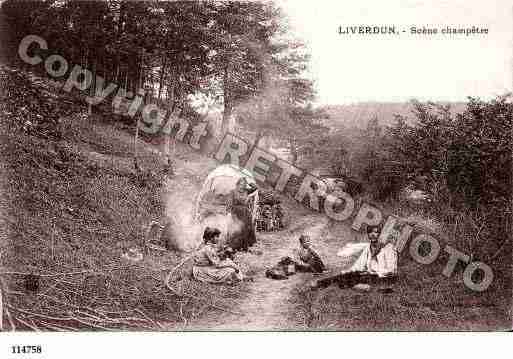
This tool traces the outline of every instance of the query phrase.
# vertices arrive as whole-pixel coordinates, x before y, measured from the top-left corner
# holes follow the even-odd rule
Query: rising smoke
[[[226,213],[225,205],[215,205],[215,213],[209,214],[204,210],[204,206],[200,206],[198,212],[196,206],[199,189],[192,187],[184,186],[180,186],[180,190],[174,191],[167,194],[166,207],[166,215],[171,224],[170,229],[172,238],[176,241],[177,247],[184,251],[191,251],[198,247],[202,242],[202,236],[206,227],[212,227],[217,228],[221,231],[220,242],[224,243],[230,238],[242,230],[243,223],[229,213]],[[202,214],[202,219],[198,221],[198,214]],[[167,188],[174,188],[170,186]]]

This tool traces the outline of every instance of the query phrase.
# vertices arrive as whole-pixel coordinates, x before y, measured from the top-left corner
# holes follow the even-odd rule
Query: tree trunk
[[[223,136],[232,129],[230,128],[233,110],[232,105],[230,102],[225,100],[221,130],[221,135]]]
[[[166,62],[166,57],[164,56],[162,61],[162,65],[160,77],[159,84],[158,96],[158,100],[160,103],[162,91],[165,74]]]
[[[139,77],[137,83],[138,84],[135,84],[133,92],[135,97],[139,89],[144,89],[145,87],[145,82],[144,63],[144,48],[142,48],[141,51],[140,56],[139,73]]]
[[[291,139],[290,142],[290,150],[292,158],[291,157],[292,164],[296,165],[297,164],[298,156],[298,151],[296,143],[294,139]]]
[[[176,86],[177,78],[177,72],[176,65],[174,65],[172,70],[171,81],[170,86],[168,86],[168,98],[169,108],[174,109],[175,103]]]
[[[169,95],[169,102],[172,113],[165,118],[161,127],[160,131],[167,128],[167,126],[172,126],[170,122],[172,117],[174,119],[178,114],[179,109],[177,105],[176,98],[176,88],[178,75],[178,71],[175,65],[172,71],[171,83],[170,85],[171,87]],[[175,143],[171,139],[171,127],[169,131],[164,131],[165,138],[164,145],[164,153],[167,160],[167,164],[166,172],[172,175],[173,173],[172,158],[175,154]],[[160,89],[159,91],[159,98],[160,96]],[[161,79],[162,82],[162,76]]]
[[[92,75],[92,79],[90,89],[90,95],[91,97],[96,98],[96,73],[97,69],[96,60],[93,64]],[[91,116],[92,114],[92,105],[90,102],[88,105],[88,115]]]
[[[139,131],[139,116],[136,115],[136,126],[134,142],[134,165],[136,172],[139,172],[140,170],[138,163],[138,151]]]
[[[264,136],[264,131],[261,126],[265,121],[264,116],[267,116],[266,115],[264,111],[264,107],[263,100],[258,101],[258,112],[257,116],[258,116],[257,130],[255,140],[250,152],[249,153],[251,154],[255,147],[259,147],[260,142],[261,140]]]
[[[230,86],[229,81],[229,75],[228,64],[224,68],[223,85],[223,90],[224,108],[222,121],[221,128],[221,136],[224,136],[230,129],[230,123],[232,115],[233,109],[233,105],[231,102],[229,87]]]
[[[253,152],[255,148],[258,148],[261,140],[264,136],[264,132],[262,130],[258,130],[253,144],[250,150],[249,152],[248,150],[247,158],[244,160],[247,161]]]
[[[260,142],[264,135],[263,131],[261,131],[259,130],[256,135],[256,136],[254,144],[253,148],[254,147],[259,147]]]
[[[120,61],[119,54],[117,54],[116,60],[117,58],[116,65],[116,72],[114,78],[115,85],[119,83],[120,67]]]
[[[142,115],[137,115],[137,112],[135,116],[136,118],[136,127],[134,143],[134,166],[136,171],[140,171],[140,168],[138,164],[138,146],[139,128],[139,124],[140,116]],[[144,76],[142,64],[144,53],[144,49],[141,49],[140,67],[139,72],[139,77],[134,90],[134,96],[137,96],[137,90],[138,92],[137,85],[139,88],[143,88],[144,82]],[[146,97],[145,95],[143,98],[143,105],[144,105]]]
[[[116,43],[119,43],[119,39],[121,38],[122,28],[123,19],[124,15],[124,4],[120,2],[119,9],[119,15],[117,23],[116,36]],[[121,63],[120,54],[119,47],[116,52],[116,71],[114,83],[119,84],[120,78],[120,71]]]

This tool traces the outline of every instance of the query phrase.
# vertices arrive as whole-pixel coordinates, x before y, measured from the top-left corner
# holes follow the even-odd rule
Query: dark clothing
[[[376,257],[384,246],[385,245],[377,241],[371,241],[370,244],[370,248],[371,256],[372,258],[376,258]]]
[[[278,280],[288,279],[288,276],[293,275],[296,269],[297,264],[289,257],[284,257],[272,268],[266,270],[265,274],[267,278]],[[294,270],[291,271],[290,269],[291,264],[293,266]]]
[[[271,268],[266,270],[266,277],[277,280],[286,279],[297,272],[308,273],[321,273],[325,268],[324,264],[316,253],[312,250],[313,253],[316,254],[308,258],[308,261],[298,262],[289,257],[285,257],[281,258],[277,264]],[[303,259],[304,257],[300,258]]]
[[[396,276],[384,277],[380,277],[376,274],[365,272],[361,272],[356,271],[352,272],[348,272],[326,278],[321,279],[316,282],[316,288],[325,288],[333,284],[337,284],[341,289],[346,288],[350,288],[357,284],[362,284],[379,285],[381,284],[388,285],[392,284],[396,282],[397,278]]]
[[[232,215],[243,223],[242,228],[237,232],[227,241],[227,245],[231,247],[232,249],[237,250],[247,251],[252,245],[256,243],[256,238],[253,224],[252,215],[247,203],[248,197],[248,193],[245,191],[234,190],[231,195],[228,201],[227,208]]]
[[[248,194],[247,191],[245,191],[236,189],[232,191],[230,196],[228,205],[229,207],[234,206],[241,206],[241,205],[245,206],[247,202],[248,198]]]
[[[321,273],[325,270],[325,266],[323,262],[317,252],[311,248],[301,248],[299,252],[299,258],[304,263],[296,263],[296,270],[303,272],[308,272]]]

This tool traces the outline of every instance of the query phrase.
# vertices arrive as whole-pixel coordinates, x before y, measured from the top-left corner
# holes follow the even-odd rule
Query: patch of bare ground
[[[236,306],[231,309],[238,314],[230,313],[212,312],[190,323],[187,329],[194,330],[220,330],[224,331],[241,330],[259,331],[264,330],[301,330],[308,329],[304,322],[295,314],[297,298],[297,287],[315,278],[315,274],[307,273],[297,273],[284,280],[273,280],[265,277],[265,270],[273,266],[284,256],[293,256],[298,246],[298,237],[304,233],[309,234],[330,267],[337,264],[332,251],[325,246],[323,241],[328,225],[328,219],[318,214],[302,209],[299,204],[286,200],[285,208],[288,215],[294,218],[293,223],[286,229],[279,232],[259,233],[257,242],[251,252],[237,255],[237,259],[248,274],[253,277],[253,282],[246,283],[247,292],[242,300],[237,302]]]

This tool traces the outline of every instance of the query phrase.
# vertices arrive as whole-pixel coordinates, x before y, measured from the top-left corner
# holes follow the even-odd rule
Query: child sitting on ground
[[[274,279],[285,279],[296,272],[322,273],[326,270],[325,266],[319,255],[317,253],[311,246],[310,239],[307,235],[301,235],[299,239],[300,246],[298,255],[299,257],[299,262],[287,256],[281,259],[276,266],[271,268],[266,271],[266,277]]]
[[[301,262],[295,264],[297,272],[306,272],[321,273],[326,270],[326,268],[322,260],[316,251],[312,248],[311,244],[310,237],[306,235],[301,235],[299,238],[300,247],[299,250],[299,258]]]

